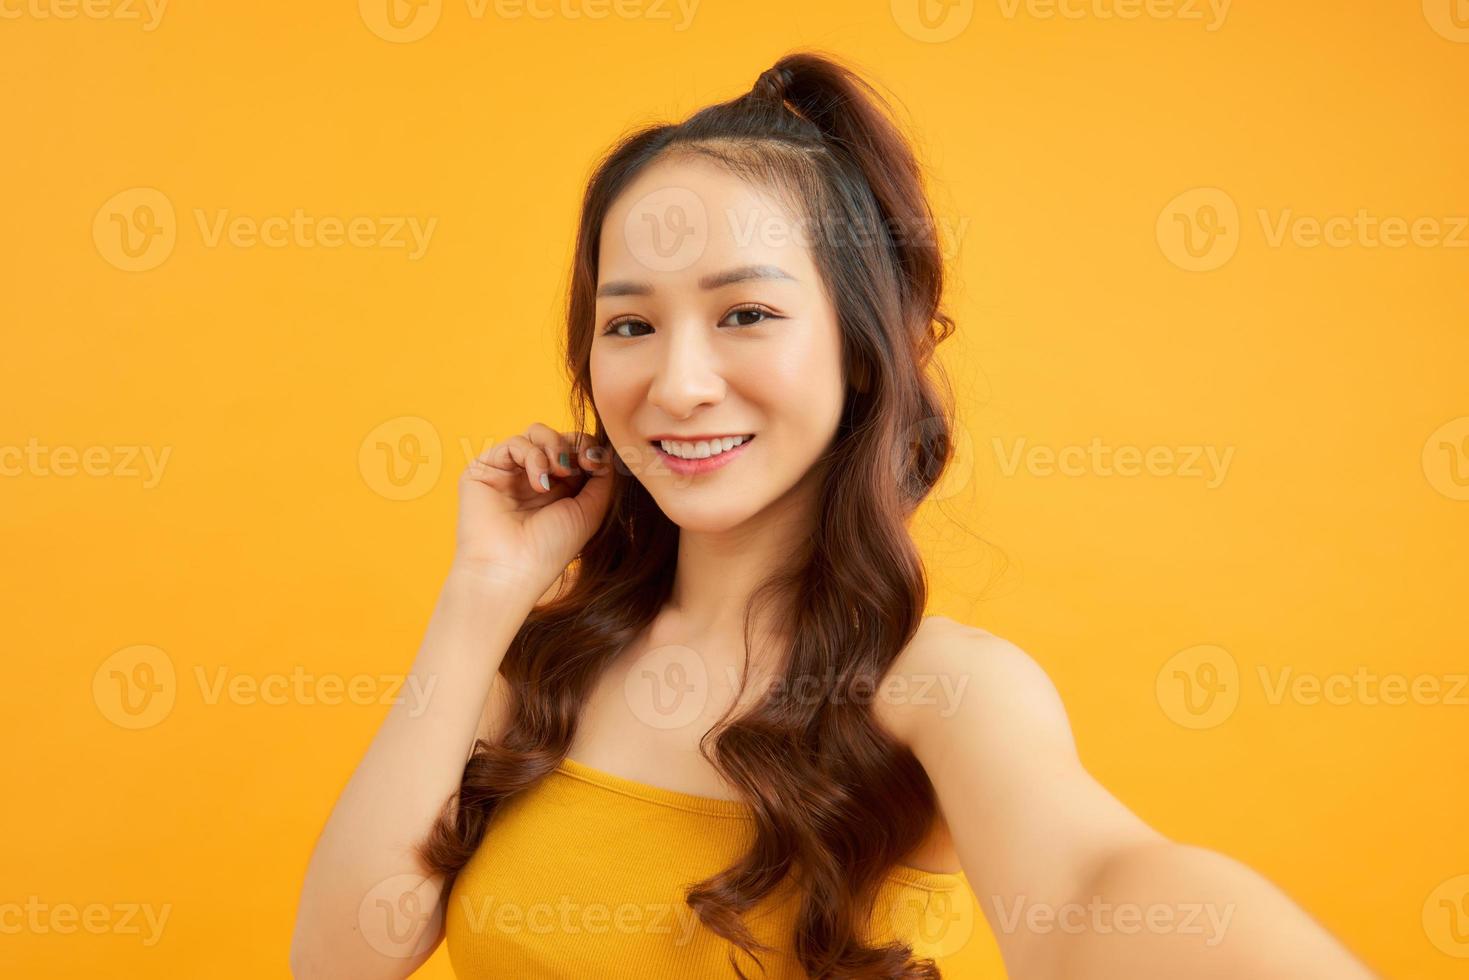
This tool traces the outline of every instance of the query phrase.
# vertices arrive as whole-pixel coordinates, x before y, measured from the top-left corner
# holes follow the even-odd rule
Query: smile
[[[663,462],[674,472],[685,475],[693,475],[708,472],[726,465],[742,454],[755,437],[752,433],[689,441],[669,440],[655,440],[651,442]]]

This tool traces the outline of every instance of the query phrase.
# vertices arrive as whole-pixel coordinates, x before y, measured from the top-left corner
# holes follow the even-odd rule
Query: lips
[[[696,475],[709,472],[723,467],[737,459],[746,452],[755,439],[755,435],[747,435],[741,443],[719,453],[693,458],[686,458],[667,452],[659,442],[652,443],[659,458],[671,471],[683,475]],[[708,443],[713,439],[692,441],[696,449],[700,442]],[[684,448],[688,448],[688,442],[680,440],[679,444]],[[726,441],[739,438],[739,436],[724,437]]]
[[[692,436],[683,438],[671,437],[656,437],[650,441],[667,454],[685,459],[699,459],[713,457],[733,449],[747,441],[754,438],[754,434],[731,434],[729,435],[714,435]]]

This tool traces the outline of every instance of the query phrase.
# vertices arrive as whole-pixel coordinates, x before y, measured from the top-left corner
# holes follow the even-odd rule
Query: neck
[[[815,501],[809,481],[805,481],[737,527],[715,532],[680,530],[673,592],[664,610],[675,617],[685,635],[742,635],[746,604],[757,587],[778,568],[789,562],[805,547],[814,526]],[[766,619],[783,609],[765,606],[755,614]],[[757,621],[755,635],[761,635]]]

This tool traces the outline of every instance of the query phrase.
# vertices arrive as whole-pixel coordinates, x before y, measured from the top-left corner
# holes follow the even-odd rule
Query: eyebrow
[[[711,290],[741,282],[755,280],[776,280],[781,279],[798,282],[796,278],[778,267],[770,265],[748,265],[709,275],[701,278],[699,282],[700,289]],[[606,283],[599,287],[596,294],[597,298],[625,296],[643,296],[652,294],[653,288],[650,283],[628,280],[619,280]]]

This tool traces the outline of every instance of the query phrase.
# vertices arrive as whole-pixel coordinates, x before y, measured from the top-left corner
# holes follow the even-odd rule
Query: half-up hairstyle
[[[741,97],[704,108],[680,123],[645,128],[621,139],[595,167],[583,199],[570,285],[566,352],[576,430],[583,431],[592,402],[590,369],[600,229],[615,198],[651,163],[685,153],[711,160],[746,180],[781,194],[808,224],[814,260],[838,314],[848,386],[836,436],[821,462],[820,510],[809,542],[761,584],[745,609],[747,652],[754,609],[769,604],[785,648],[780,691],[803,690],[803,697],[760,700],[740,716],[723,718],[701,740],[701,753],[751,807],[756,832],[752,847],[732,866],[688,888],[686,900],[704,926],[731,941],[730,963],[742,979],[736,948],[756,960],[770,948],[757,942],[741,918],[792,875],[801,890],[792,948],[811,977],[932,978],[938,967],[901,942],[871,945],[867,929],[879,885],[925,839],[937,812],[933,787],[915,757],[876,724],[870,703],[890,665],[917,631],[927,605],[927,579],[907,522],[941,477],[952,456],[952,395],[931,354],[954,329],[941,307],[942,255],[916,158],[875,89],[831,57],[802,51],[781,58]],[[608,515],[563,576],[554,597],[536,606],[516,635],[500,667],[512,698],[506,729],[496,742],[477,741],[459,789],[418,851],[426,866],[451,880],[472,857],[498,807],[554,770],[570,750],[582,706],[604,668],[653,621],[671,593],[679,532],[638,480],[616,466]],[[608,438],[599,417],[593,430],[601,444]]]

